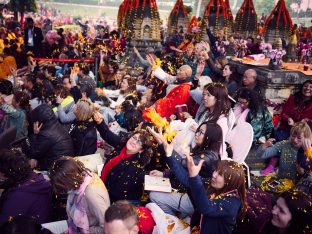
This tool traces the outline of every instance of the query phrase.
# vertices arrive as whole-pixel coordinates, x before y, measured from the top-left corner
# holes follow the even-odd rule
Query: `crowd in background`
[[[306,80],[279,108],[279,120],[274,122],[264,92],[257,79],[257,70],[248,68],[242,75],[225,55],[221,55],[216,43],[224,38],[224,31],[212,33],[206,21],[208,41],[197,40],[194,35],[178,31],[169,37],[163,36],[162,48],[148,48],[143,53],[137,48],[131,48],[127,36],[102,21],[97,24],[77,21],[80,28],[77,32],[60,28],[56,30],[51,26],[72,23],[71,17],[61,19],[56,12],[51,11],[51,19],[41,16],[47,14],[46,9],[40,9],[38,16],[26,18],[24,30],[9,20],[0,27],[0,134],[6,134],[11,127],[16,127],[15,141],[10,146],[0,150],[0,187],[3,191],[0,198],[0,233],[15,233],[29,226],[29,233],[50,233],[39,224],[67,219],[69,233],[151,233],[155,225],[159,225],[152,215],[156,208],[152,206],[143,207],[150,201],[158,206],[162,212],[182,220],[190,225],[193,233],[298,233],[310,233],[312,229],[311,217],[312,205],[312,135],[311,131],[312,109],[312,79]],[[233,160],[233,152],[227,138],[233,128],[243,123],[249,123],[253,129],[252,152],[260,159],[267,159],[267,166],[260,173],[266,175],[277,170],[275,179],[259,189],[255,183],[250,189],[246,184],[246,171],[243,166]],[[175,191],[170,193],[144,191],[144,175],[169,178]],[[96,153],[100,148],[104,148],[104,166],[99,176],[75,158]],[[165,137],[166,129],[162,129],[150,114],[155,112],[177,132],[173,140]],[[259,42],[254,38],[249,38],[247,55],[261,50]],[[274,183],[286,183],[282,192],[270,191],[270,187],[275,187]],[[179,113],[176,107],[182,105],[188,107]],[[48,179],[42,174],[37,171],[47,171]],[[44,60],[51,57],[57,60]]]

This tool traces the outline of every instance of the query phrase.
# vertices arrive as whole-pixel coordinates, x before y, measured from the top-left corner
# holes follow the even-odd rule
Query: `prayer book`
[[[168,192],[169,194],[172,190],[171,184],[169,178],[158,177],[154,176],[145,175],[145,185],[144,189],[148,191],[149,191]]]

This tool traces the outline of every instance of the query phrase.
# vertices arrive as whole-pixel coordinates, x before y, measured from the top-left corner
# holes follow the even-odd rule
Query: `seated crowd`
[[[0,184],[0,233],[52,233],[40,225],[66,219],[68,228],[64,233],[104,233],[108,234],[139,233],[152,233],[156,226],[160,231],[166,220],[161,214],[167,215],[174,220],[181,220],[191,233],[310,233],[312,229],[312,79],[304,81],[298,91],[289,97],[282,107],[278,124],[274,124],[263,91],[258,83],[256,69],[247,69],[242,76],[237,72],[235,66],[223,56],[219,56],[214,46],[205,41],[191,40],[183,52],[175,40],[163,45],[165,50],[158,51],[148,48],[144,57],[135,47],[132,55],[137,58],[140,67],[124,62],[116,51],[106,58],[101,52],[99,74],[101,81],[97,83],[91,65],[83,62],[35,62],[32,55],[49,55],[47,48],[52,49],[54,45],[42,45],[43,38],[33,38],[34,42],[30,45],[26,39],[28,32],[25,36],[25,45],[17,55],[14,43],[3,50],[4,57],[14,57],[18,63],[11,67],[9,75],[0,78],[0,139]],[[232,130],[243,123],[249,123],[254,133],[248,158],[252,155],[260,160],[267,160],[267,167],[260,172],[267,177],[263,181],[253,180],[251,188],[247,182],[249,172],[244,164],[235,161],[232,148],[227,139]],[[173,188],[172,192],[144,191],[145,175],[168,178]],[[100,152],[104,160],[103,169],[97,174],[76,158]],[[63,43],[58,58],[71,58],[69,46]],[[5,145],[5,138],[12,127],[16,128],[15,140]],[[29,17],[27,27],[42,31],[33,25],[33,20]],[[76,48],[77,58],[82,59],[84,54]],[[169,224],[164,228],[169,234],[173,227]],[[177,111],[179,106],[187,107],[181,112]],[[112,35],[120,36],[116,30]],[[207,27],[209,37],[213,36]],[[219,38],[209,38],[213,42]],[[169,61],[174,67],[168,66]]]

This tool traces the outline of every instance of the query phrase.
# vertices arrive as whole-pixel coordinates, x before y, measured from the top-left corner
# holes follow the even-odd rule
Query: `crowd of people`
[[[162,48],[147,48],[145,52],[129,45],[129,39],[118,30],[111,30],[104,22],[91,30],[88,23],[79,23],[81,30],[75,33],[61,29],[52,30],[51,21],[46,20],[39,26],[33,18],[28,17],[24,29],[5,24],[0,29],[0,136],[6,136],[12,127],[17,129],[14,141],[0,149],[0,233],[52,233],[40,224],[66,219],[68,226],[66,233],[152,233],[154,226],[162,225],[153,217],[153,211],[144,206],[150,202],[154,203],[166,214],[186,222],[192,233],[290,233],[312,233],[312,132],[312,79],[307,80],[282,104],[279,122],[273,125],[272,116],[262,88],[258,83],[256,69],[247,69],[242,76],[226,56],[220,54],[215,44],[224,37],[222,30],[215,35],[210,31],[209,22],[205,22],[209,41],[199,41],[192,35],[180,31],[169,37],[163,36]],[[258,186],[254,182],[251,189],[246,182],[247,172],[243,165],[233,160],[233,152],[227,138],[232,129],[243,123],[249,123],[254,131],[251,150],[259,159],[268,159],[266,167],[260,173],[264,175],[277,172],[265,186]],[[144,191],[144,175],[169,178],[174,190],[170,193]],[[75,157],[94,154],[99,151],[103,152],[104,166],[99,175],[90,170]],[[278,185],[286,185],[278,192],[274,190]],[[259,45],[250,41],[249,48],[254,48]]]

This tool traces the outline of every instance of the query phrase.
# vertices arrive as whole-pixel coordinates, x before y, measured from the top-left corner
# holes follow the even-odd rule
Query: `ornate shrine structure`
[[[184,30],[183,31],[183,32],[187,32],[188,26],[190,21],[185,7],[183,1],[184,0],[177,0],[169,16],[168,21],[168,28],[167,32],[170,37],[176,29],[176,31]]]

